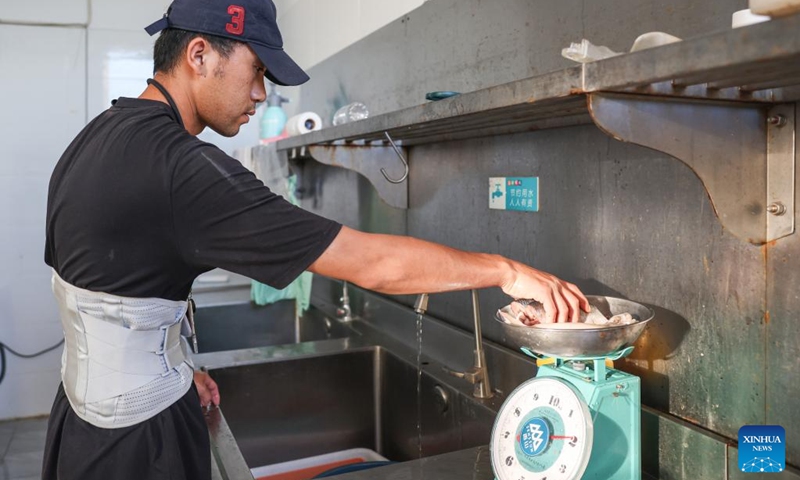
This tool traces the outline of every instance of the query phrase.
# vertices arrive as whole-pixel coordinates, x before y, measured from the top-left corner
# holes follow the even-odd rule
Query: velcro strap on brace
[[[181,335],[182,321],[155,330],[136,330],[125,328],[82,313],[81,317],[85,327],[88,353],[91,361],[117,372],[135,375],[159,375],[164,376],[183,362],[187,361],[188,345]]]

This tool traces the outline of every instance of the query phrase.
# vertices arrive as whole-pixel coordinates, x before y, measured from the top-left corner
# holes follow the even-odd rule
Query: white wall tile
[[[15,351],[25,355],[37,354],[57,345],[63,340],[63,330],[59,322],[51,322],[47,324],[16,325],[15,342],[3,342]],[[14,370],[14,375],[27,373],[42,372],[48,372],[60,368],[60,355],[63,349],[61,345],[52,350],[55,354],[48,352],[38,357],[19,359],[19,364]],[[6,352],[7,359],[11,353]],[[7,374],[12,373],[7,368]]]
[[[52,169],[65,149],[86,122],[86,29],[73,28],[0,25],[0,82],[4,87],[0,92],[0,123],[4,132],[0,150],[0,239],[0,340],[23,353],[32,353],[56,343],[61,335],[55,300],[50,289],[49,268],[43,262],[47,187]],[[52,352],[36,359],[23,360],[7,355],[7,374],[0,391],[0,419],[48,413],[58,380],[59,353]],[[25,45],[24,50],[3,48],[2,45]]]
[[[302,2],[298,1],[284,14],[279,17],[278,24],[283,37],[285,50],[301,68],[307,68],[315,63],[315,38],[316,32],[314,28],[314,19],[308,8],[309,3],[307,0]]]
[[[214,144],[230,156],[235,149],[257,145],[259,141],[259,116],[258,114],[250,118],[249,122],[241,127],[239,133],[234,137],[225,137],[207,128],[197,137],[202,140]]]
[[[402,0],[390,2],[377,2],[373,0],[361,0],[360,3],[361,16],[360,37],[364,37],[393,21],[399,18],[422,4],[424,0]]]
[[[92,119],[110,106],[110,101],[121,96],[136,97],[146,88],[146,80],[152,76],[153,45],[156,37],[150,37],[144,31],[140,32],[97,29],[90,29],[88,33],[88,90],[88,118]]]
[[[46,198],[50,171],[42,175],[0,175],[0,194],[4,200],[0,204],[0,223],[3,227],[4,233],[8,229],[26,229],[42,227],[43,234],[44,222],[46,211]]]
[[[61,154],[85,123],[85,29],[0,25],[0,85],[4,85],[0,92],[0,123],[3,127],[3,140],[0,144],[0,175],[19,174],[29,175],[34,174],[49,175]],[[25,45],[24,49],[2,47],[8,45]]]
[[[0,306],[0,312],[4,315],[3,342],[27,351],[37,351],[59,339],[63,335],[58,315],[57,303],[51,289],[51,270],[43,261],[42,249],[32,248],[39,260],[32,271],[20,273],[12,282],[0,286],[0,298],[3,302]]]
[[[3,0],[0,4],[0,19],[4,22],[14,22],[60,24],[87,24],[89,20],[89,0],[51,0],[21,1]]]
[[[297,4],[302,0],[273,0],[276,7],[278,15],[278,20],[280,20],[284,14],[285,14]]]
[[[361,38],[359,0],[303,0],[307,5],[306,10],[314,19],[313,27],[314,39],[315,63],[325,59]]]
[[[147,37],[144,28],[163,16],[172,0],[127,0],[123,1],[117,0],[91,0],[91,19],[90,28],[136,31]]]
[[[425,0],[401,0],[390,2],[370,0],[281,0],[275,4],[279,9],[279,23],[287,52],[304,68],[309,68],[359,40],[383,26],[423,4]]]
[[[21,360],[8,355],[7,375],[0,387],[0,418],[16,418],[36,416],[49,413],[60,381],[60,366],[49,370],[22,374],[13,374],[19,371],[22,365],[39,360],[52,364],[58,363],[60,365],[60,352],[54,351],[34,360]]]
[[[0,268],[0,309],[2,309],[6,303],[10,301],[11,296],[9,287],[7,286],[17,281],[23,270],[24,257],[18,251],[19,243],[14,231],[3,223],[3,227],[0,231],[0,264],[3,268]],[[4,320],[0,317],[0,342],[6,337],[2,333],[3,329],[10,324],[11,319]],[[0,182],[0,189],[2,186],[2,182]]]

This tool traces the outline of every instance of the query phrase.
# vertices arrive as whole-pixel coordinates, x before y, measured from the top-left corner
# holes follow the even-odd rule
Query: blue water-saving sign
[[[539,181],[538,177],[491,177],[489,180],[489,205],[490,209],[539,212]]]
[[[785,430],[782,426],[774,425],[747,425],[740,428],[738,434],[739,443],[738,447],[739,467],[742,472],[751,473],[773,473],[782,472],[785,468]]]

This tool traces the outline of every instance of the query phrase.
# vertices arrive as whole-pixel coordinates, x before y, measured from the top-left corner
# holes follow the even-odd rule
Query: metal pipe
[[[350,302],[348,288],[348,282],[344,281],[343,284],[343,293],[340,299],[342,303],[341,307],[337,308],[337,313],[341,318],[342,322],[349,322],[353,320],[351,307],[350,306]]]
[[[417,296],[414,307],[414,310],[417,314],[422,315],[427,311],[429,295],[427,293],[423,293]]]
[[[482,341],[482,334],[478,290],[471,290],[472,298],[475,342],[473,366],[464,372],[456,371],[446,367],[442,368],[448,373],[458,378],[463,378],[474,385],[473,396],[480,399],[491,398],[493,394],[488,374],[488,368],[486,362]],[[414,305],[414,310],[417,314],[422,315],[427,311],[429,294],[420,294],[417,298]]]
[[[472,296],[473,315],[475,339],[476,363],[476,367],[481,367],[484,363],[480,360],[483,357],[482,334],[480,316],[480,310],[479,299],[477,290],[471,290]]]
[[[478,290],[472,290],[473,318],[474,322],[475,344],[475,370],[478,376],[474,389],[474,396],[478,398],[489,398],[493,396],[488,374],[488,368],[486,364],[485,355],[482,343],[482,334]]]

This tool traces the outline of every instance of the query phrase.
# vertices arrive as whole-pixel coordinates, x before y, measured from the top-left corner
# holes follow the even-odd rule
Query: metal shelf
[[[292,159],[312,157],[321,162],[353,169],[367,176],[387,203],[403,209],[408,204],[402,186],[392,185],[374,172],[382,167],[395,172],[400,161],[386,146],[385,133],[389,134],[405,152],[413,145],[594,123],[617,139],[643,145],[671,154],[688,164],[700,177],[723,224],[737,235],[753,243],[763,243],[794,232],[794,183],[777,187],[768,185],[767,173],[780,170],[782,177],[794,172],[795,103],[800,99],[800,14],[573,67],[405,109],[279,141],[276,149]],[[692,148],[663,144],[662,138],[669,127],[678,135],[673,144],[691,140]],[[709,165],[709,158],[725,158],[737,175],[723,174],[718,165]],[[748,146],[717,140],[731,134],[752,140]],[[720,127],[692,122],[695,117],[719,123]],[[767,120],[780,114],[781,124],[769,125]],[[676,121],[687,127],[701,127],[702,132],[674,125]],[[774,142],[776,133],[782,142],[778,149]],[[381,150],[380,155],[366,153],[374,148]],[[767,208],[783,213],[767,215]],[[782,192],[768,196],[768,189]],[[638,128],[630,128],[635,117]]]

